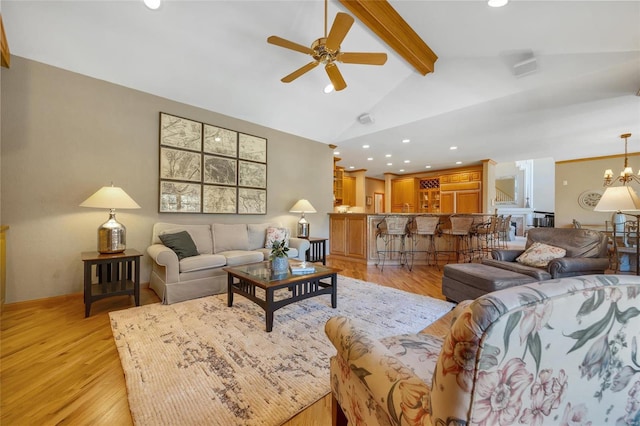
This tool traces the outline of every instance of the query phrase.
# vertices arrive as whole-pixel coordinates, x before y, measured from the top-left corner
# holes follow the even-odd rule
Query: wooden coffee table
[[[270,261],[251,264],[223,268],[228,274],[228,306],[232,307],[234,293],[241,295],[252,301],[265,310],[266,331],[271,333],[273,325],[273,315],[275,311],[289,304],[312,297],[325,294],[331,294],[331,304],[334,309],[337,305],[337,273],[342,270],[314,264],[315,272],[303,274],[293,274],[289,271],[275,276],[270,268]],[[278,300],[274,300],[274,292],[279,289],[289,289],[288,296]],[[264,299],[256,296],[256,287],[264,289]]]

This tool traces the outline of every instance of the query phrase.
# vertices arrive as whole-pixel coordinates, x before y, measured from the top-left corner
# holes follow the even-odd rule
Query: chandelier
[[[631,133],[626,133],[619,136],[624,139],[625,143],[625,147],[624,168],[618,177],[614,178],[613,172],[611,169],[607,169],[604,174],[604,186],[609,186],[618,181],[625,185],[630,182],[634,181],[640,184],[640,176],[633,174],[632,167],[628,166],[627,145],[627,140],[631,135]]]

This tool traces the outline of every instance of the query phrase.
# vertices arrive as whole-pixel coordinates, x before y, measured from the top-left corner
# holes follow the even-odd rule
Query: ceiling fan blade
[[[386,63],[387,57],[387,53],[375,53],[353,52],[345,52],[339,54],[337,59],[341,62],[346,63],[358,64],[373,65],[382,65]]]
[[[289,83],[296,79],[307,72],[315,68],[319,63],[316,61],[307,64],[281,79],[282,83]]]
[[[346,88],[347,85],[342,76],[338,68],[335,63],[331,62],[326,65],[325,69],[333,86],[335,91],[340,91]]]
[[[313,55],[313,50],[308,47],[299,44],[276,36],[270,36],[267,40],[268,43],[276,45],[285,48],[297,51],[303,53]]]
[[[333,23],[330,31],[327,37],[326,44],[327,49],[335,51],[339,48],[346,35],[354,22],[354,18],[349,15],[345,13],[339,12],[336,17]]]

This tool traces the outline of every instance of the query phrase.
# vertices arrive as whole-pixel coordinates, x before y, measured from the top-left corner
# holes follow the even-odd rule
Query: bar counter
[[[359,213],[329,213],[330,219],[330,255],[337,257],[343,257],[353,261],[359,261],[371,265],[376,264],[378,257],[378,248],[382,249],[382,242],[377,238],[378,224],[388,216],[407,216],[411,219],[417,216],[434,216],[439,217],[439,229],[451,229],[450,217],[454,214],[394,213],[371,214]],[[406,250],[409,250],[410,243],[415,254],[413,263],[418,265],[427,263],[426,256],[426,239],[422,237],[417,237],[414,243],[411,238],[406,240]],[[436,250],[440,251],[451,250],[451,240],[445,236],[438,234],[435,239]],[[481,223],[486,223],[493,214],[475,213],[477,214],[455,214],[457,216],[474,217],[474,226]],[[387,257],[386,265],[400,264],[399,248],[399,240],[392,251],[396,252]]]

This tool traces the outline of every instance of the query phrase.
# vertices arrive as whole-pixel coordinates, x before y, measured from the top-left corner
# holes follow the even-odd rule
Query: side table
[[[101,254],[97,252],[82,252],[81,257],[84,264],[84,289],[85,317],[89,316],[92,302],[103,298],[120,295],[134,295],[136,307],[140,305],[140,259],[143,254],[133,249],[128,249],[121,253],[107,254]],[[94,268],[98,283],[93,283],[92,276]]]
[[[310,248],[306,251],[306,261],[313,262],[317,262],[321,261],[323,265],[326,265],[326,244],[327,238],[309,237],[308,240],[310,244]]]

